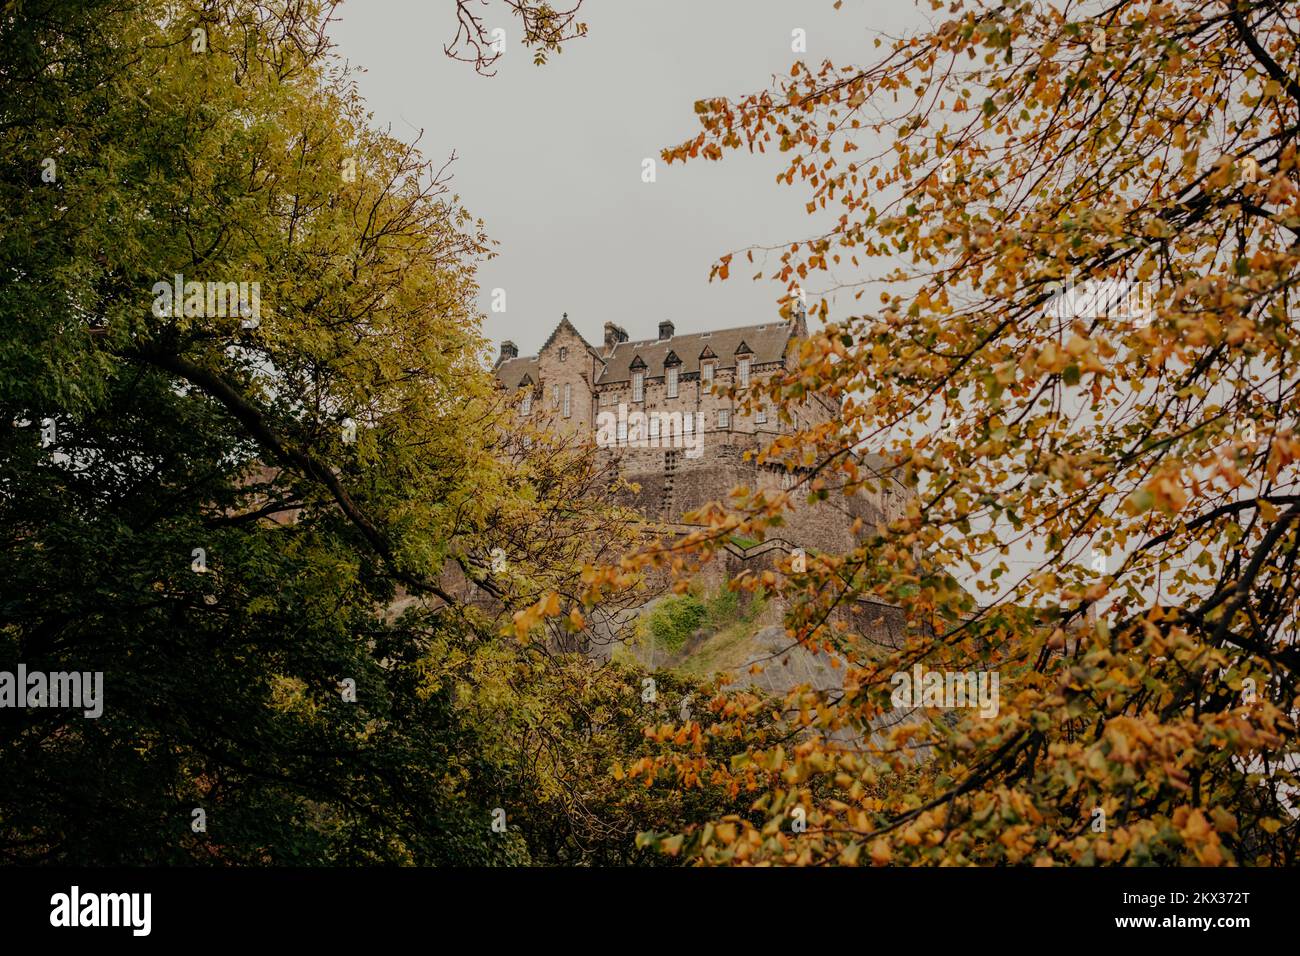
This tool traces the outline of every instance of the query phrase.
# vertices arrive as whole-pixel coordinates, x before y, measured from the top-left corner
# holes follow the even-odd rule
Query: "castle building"
[[[626,330],[607,321],[602,349],[591,346],[565,316],[535,356],[519,357],[514,342],[503,342],[495,370],[502,387],[520,392],[519,413],[522,418],[546,419],[549,426],[589,433],[603,447],[634,452],[644,450],[683,451],[695,459],[711,446],[753,446],[757,440],[792,428],[780,422],[774,410],[761,407],[746,415],[727,394],[732,385],[747,389],[785,369],[799,336],[806,334],[801,315],[792,321],[678,335],[671,320],[660,322],[656,339],[630,341]],[[838,405],[817,396],[796,411],[795,428],[827,419],[838,411]]]
[[[759,404],[746,412],[731,392],[742,394],[796,363],[799,340],[807,334],[803,314],[790,320],[678,335],[672,321],[659,322],[657,338],[630,340],[624,328],[606,321],[602,346],[589,344],[565,315],[535,356],[520,357],[514,342],[503,341],[494,370],[501,388],[518,395],[515,412],[520,418],[548,428],[577,432],[619,459],[621,473],[640,488],[629,503],[649,517],[676,524],[682,515],[711,501],[724,499],[733,487],[792,489],[802,474],[779,463],[761,463],[744,453],[766,447],[774,437],[829,420],[840,413],[838,403],[816,394],[789,408],[792,420],[784,423],[773,408]],[[886,481],[881,494],[847,499],[837,507],[798,509],[783,531],[792,547],[850,548],[849,528],[853,517],[892,518],[902,509],[903,487]]]

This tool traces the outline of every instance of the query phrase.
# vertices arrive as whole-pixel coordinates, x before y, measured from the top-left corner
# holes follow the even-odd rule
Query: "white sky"
[[[487,27],[504,26],[510,40],[495,77],[480,77],[470,65],[449,60],[441,50],[455,33],[453,0],[357,0],[344,4],[332,34],[341,55],[366,71],[357,80],[377,122],[407,140],[423,129],[422,150],[436,162],[456,151],[453,187],[471,213],[484,219],[500,255],[480,271],[486,335],[495,342],[511,337],[524,354],[534,354],[565,312],[591,343],[599,345],[605,320],[623,325],[633,338],[654,337],[659,320],[670,318],[682,332],[763,322],[776,317],[777,283],[749,281],[754,270],[734,267],[729,281],[708,283],[709,269],[718,256],[750,244],[774,244],[811,233],[803,189],[775,185],[778,156],[731,155],[721,163],[659,164],[656,183],[641,182],[641,161],[694,135],[699,129],[692,106],[697,99],[758,91],[802,56],[791,51],[792,30],[806,30],[808,62],[863,63],[875,60],[874,36],[907,34],[924,25],[930,12],[906,0],[847,0],[839,11],[827,0],[587,0],[581,12],[591,31],[541,68],[517,41],[519,30],[496,1],[485,7]],[[491,313],[491,289],[505,288],[507,312]]]

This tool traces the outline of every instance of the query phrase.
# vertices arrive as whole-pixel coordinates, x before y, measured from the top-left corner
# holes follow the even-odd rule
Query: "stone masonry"
[[[590,345],[565,316],[535,356],[520,357],[513,342],[504,341],[494,370],[502,388],[518,394],[517,414],[523,419],[588,436],[619,462],[619,472],[639,487],[628,502],[648,518],[679,526],[683,515],[711,501],[725,499],[733,487],[790,489],[801,475],[782,466],[761,464],[745,453],[763,448],[778,434],[828,420],[840,412],[836,404],[816,395],[794,409],[794,425],[782,423],[772,408],[742,414],[728,393],[732,385],[751,388],[795,362],[798,339],[807,333],[802,314],[789,321],[678,335],[671,321],[660,322],[656,338],[632,341],[624,329],[607,321],[601,347]],[[872,521],[901,513],[906,497],[904,486],[888,480],[881,494],[829,501],[809,508],[798,495],[796,507],[774,534],[792,547],[840,552],[850,550],[853,517]]]

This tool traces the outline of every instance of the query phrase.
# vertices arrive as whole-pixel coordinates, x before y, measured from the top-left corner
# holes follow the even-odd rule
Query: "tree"
[[[474,12],[479,8],[506,10],[510,16],[517,19],[522,31],[521,41],[524,47],[533,50],[534,64],[544,65],[551,55],[561,53],[564,44],[587,34],[587,25],[577,19],[583,0],[572,0],[571,5],[553,6],[549,3],[530,0],[501,0],[499,6],[486,0],[455,0],[457,31],[452,41],[444,47],[444,53],[451,58],[472,64],[481,75],[494,75],[493,67],[504,53],[504,27],[488,27],[481,14]]]
[[[808,284],[823,324],[803,347],[800,364],[765,397],[787,404],[814,390],[844,399],[841,420],[779,441],[766,454],[800,469],[809,499],[868,492],[876,481],[855,452],[880,449],[918,496],[902,519],[863,531],[852,553],[826,556],[782,578],[791,634],[807,644],[833,646],[853,661],[843,696],[792,696],[797,745],[776,749],[740,715],[719,711],[705,736],[754,734],[746,761],[700,767],[698,745],[665,755],[643,770],[645,779],[681,783],[683,766],[704,786],[760,786],[763,795],[746,815],[685,831],[687,851],[702,862],[1295,864],[1297,857],[1297,623],[1300,528],[1297,278],[1300,226],[1296,138],[1300,123],[1300,26],[1294,6],[1273,2],[1160,3],[1120,0],[1089,13],[1055,4],[953,2],[935,28],[895,41],[871,67],[797,64],[768,91],[697,103],[701,133],[663,155],[674,162],[772,148],[790,157],[777,181],[807,189],[807,210],[828,228],[779,248],[741,251],[792,294]],[[891,680],[916,665],[943,673],[996,671],[1002,679],[998,716],[910,721],[876,752],[846,752],[827,742],[825,729],[869,726],[891,710]],[[863,595],[904,607],[912,628],[905,648],[874,661],[831,613]],[[641,553],[641,563],[707,554],[716,536],[766,527],[787,502],[761,495],[706,515],[715,531]],[[979,607],[956,581],[959,574],[987,598]],[[841,306],[850,295],[868,307],[859,315]],[[735,254],[714,266],[725,280]]]
[[[589,451],[541,441],[526,455],[509,427],[511,410],[483,365],[473,267],[490,250],[482,230],[416,149],[374,128],[323,32],[334,4],[37,2],[8,5],[0,25],[0,271],[5,334],[0,350],[0,670],[103,672],[103,716],[62,708],[0,709],[0,859],[28,863],[502,863],[544,860],[582,802],[560,803],[523,833],[519,822],[574,768],[605,781],[614,761],[649,751],[628,710],[619,707],[597,749],[567,744],[564,767],[509,737],[520,725],[558,719],[577,680],[593,694],[616,695],[630,680],[557,651],[555,636],[587,626],[581,614],[550,633],[499,638],[499,628],[540,596],[583,590],[583,568],[637,532],[599,497],[608,483]],[[612,825],[566,854],[633,852],[633,827],[610,800]]]

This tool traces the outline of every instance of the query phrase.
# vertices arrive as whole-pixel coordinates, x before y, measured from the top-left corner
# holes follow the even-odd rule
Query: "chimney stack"
[[[674,334],[674,325],[672,321],[664,320],[659,323],[659,340],[666,340],[672,338]]]
[[[795,335],[800,338],[807,338],[808,334],[807,330],[806,307],[802,299],[793,303],[791,318],[793,325]]]
[[[496,364],[499,365],[506,360],[513,359],[518,357],[518,350],[516,344],[509,340],[505,340],[501,342],[500,353]]]
[[[604,344],[607,351],[611,351],[617,344],[628,341],[627,331],[611,322],[604,323]]]

